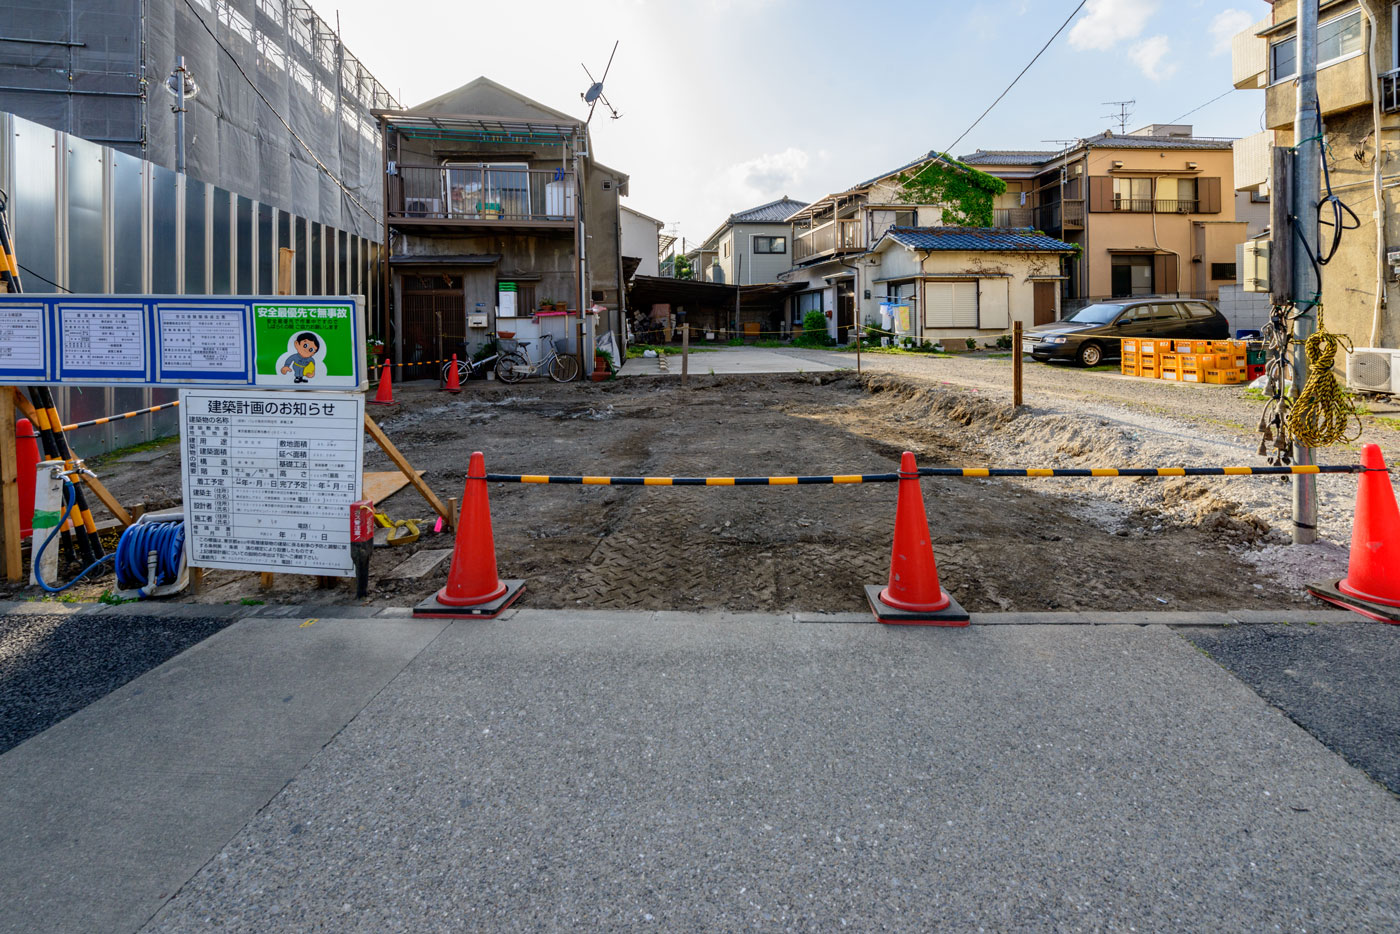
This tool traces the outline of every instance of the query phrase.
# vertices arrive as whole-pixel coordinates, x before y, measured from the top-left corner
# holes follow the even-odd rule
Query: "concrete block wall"
[[[1232,338],[1238,329],[1250,329],[1261,330],[1268,321],[1270,309],[1269,293],[1244,292],[1240,284],[1220,287],[1218,303],[1219,309],[1229,322]]]

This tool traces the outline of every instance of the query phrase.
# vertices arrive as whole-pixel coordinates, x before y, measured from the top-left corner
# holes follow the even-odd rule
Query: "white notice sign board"
[[[352,577],[354,571],[350,551],[350,504],[361,497],[362,478],[364,399],[359,393],[182,390],[180,394],[183,487],[189,564],[195,567]]]

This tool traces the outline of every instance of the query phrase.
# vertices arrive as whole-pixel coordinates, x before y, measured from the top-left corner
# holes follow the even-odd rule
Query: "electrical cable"
[[[26,273],[52,286],[63,293],[74,294],[71,290],[58,284],[23,264],[16,261],[16,265]]]
[[[1088,0],[1081,1],[1045,44],[1005,89],[962,134],[957,137],[950,146],[944,148],[942,152],[951,153],[960,141],[970,133],[1012,89],[1048,48],[1058,36],[1063,31],[1086,4]]]
[[[1315,265],[1326,265],[1336,253],[1340,245],[1343,231],[1359,229],[1361,225],[1360,217],[1334,193],[1331,185],[1327,154],[1329,147],[1325,139],[1320,140],[1322,174],[1326,193],[1318,203],[1318,224],[1333,228],[1332,242],[1324,256],[1319,243],[1319,253]],[[1323,220],[1323,210],[1329,204],[1332,208],[1332,221]],[[1349,215],[1353,223],[1347,226],[1344,215]],[[1323,125],[1319,106],[1318,117],[1319,126]]]
[[[222,42],[199,13],[192,0],[183,0],[191,13],[218,46],[225,54],[256,95],[268,108],[293,138],[306,152],[321,171],[336,184],[348,199],[358,208],[373,220],[378,220],[377,216],[365,206],[314,152],[310,147],[297,133],[246,72],[233,54]]]

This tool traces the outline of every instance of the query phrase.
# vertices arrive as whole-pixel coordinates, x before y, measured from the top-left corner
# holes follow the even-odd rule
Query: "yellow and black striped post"
[[[48,386],[32,386],[29,391],[34,410],[32,418],[39,432],[41,443],[46,457],[64,461],[66,471],[75,471],[75,462],[63,432],[61,421]],[[81,486],[74,481],[75,503],[72,515],[68,517],[85,560],[89,564],[104,556],[104,550],[96,531],[96,527]],[[6,209],[7,204],[0,202],[0,262],[3,266],[0,277],[9,292],[22,292],[17,261],[10,236]],[[72,557],[71,540],[68,544]]]

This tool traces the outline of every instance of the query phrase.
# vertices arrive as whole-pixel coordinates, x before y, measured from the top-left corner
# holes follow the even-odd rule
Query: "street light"
[[[171,108],[177,119],[177,148],[176,171],[184,175],[186,166],[185,151],[185,124],[186,102],[198,96],[199,88],[186,67],[184,56],[178,56],[175,66],[164,85],[170,93],[176,97],[176,102]]]

